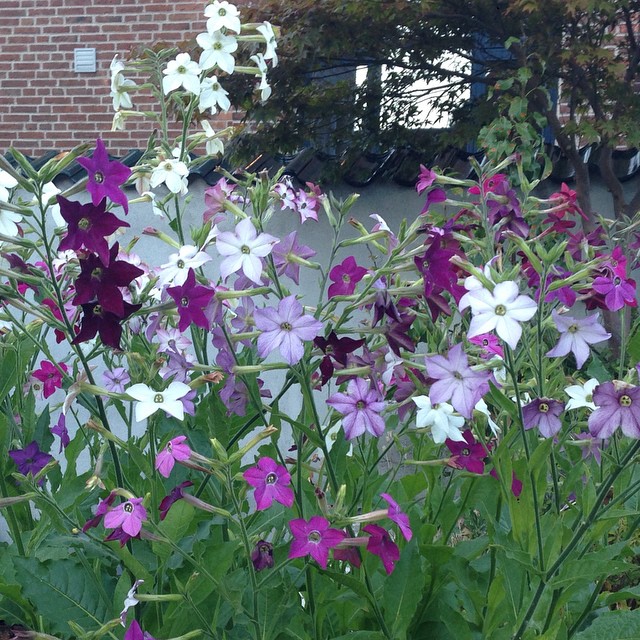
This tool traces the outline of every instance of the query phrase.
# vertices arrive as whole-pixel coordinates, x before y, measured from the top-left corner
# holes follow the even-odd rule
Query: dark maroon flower
[[[449,261],[455,255],[462,255],[461,251],[443,247],[441,238],[436,235],[422,256],[415,256],[414,261],[416,267],[423,277],[424,289],[424,295],[428,298],[436,288],[449,291],[458,302],[465,292],[464,286],[458,285],[459,269]]]
[[[333,550],[333,556],[334,560],[350,562],[349,563],[353,566],[357,568],[361,566],[361,557],[359,552],[356,547],[351,546],[343,548],[338,547]]]
[[[104,310],[112,313],[119,317],[124,316],[124,300],[120,287],[126,287],[139,276],[143,275],[144,271],[126,261],[116,259],[119,249],[119,244],[115,243],[110,250],[108,265],[106,267],[97,255],[93,253],[79,260],[81,272],[75,282],[76,295],[73,300],[73,304],[78,305],[89,303],[96,300]]]
[[[99,526],[103,519],[105,514],[109,511],[111,506],[115,500],[117,496],[113,491],[105,499],[100,501],[96,509],[95,516],[86,521],[81,531],[85,532],[89,529]]]
[[[462,434],[465,440],[460,442],[449,439],[445,439],[445,443],[452,455],[448,465],[458,469],[464,469],[472,473],[481,474],[484,472],[485,459],[488,453],[483,444],[476,441],[470,429],[466,429]]]
[[[522,491],[523,485],[521,480],[519,480],[515,473],[516,472],[512,472],[512,477],[511,490],[514,497],[518,498]],[[498,480],[498,476],[497,472],[494,467],[490,472],[491,476]]]
[[[119,227],[129,227],[129,224],[119,219],[113,214],[105,209],[105,200],[101,201],[98,205],[86,204],[68,200],[61,196],[57,196],[61,214],[68,225],[67,232],[59,245],[59,251],[70,250],[78,251],[83,249],[97,254],[105,266],[109,264],[109,249],[106,237],[112,235]]]
[[[121,547],[124,547],[131,538],[139,537],[139,533],[135,536],[130,535],[129,533],[125,532],[121,525],[116,528],[104,538],[104,542],[111,541],[118,541]]]
[[[415,320],[416,315],[401,314],[401,322],[389,322],[385,328],[384,333],[390,348],[398,357],[402,357],[401,348],[411,352],[415,352],[415,344],[408,333],[412,324]]]
[[[325,355],[320,365],[320,369],[322,376],[321,384],[325,385],[332,376],[334,372],[334,367],[333,360],[344,367],[347,366],[347,358],[349,354],[353,352],[364,344],[364,339],[356,340],[348,337],[338,338],[336,333],[332,330],[327,339],[319,336],[314,339],[314,345],[321,349]]]
[[[363,527],[364,531],[370,534],[367,544],[367,551],[379,556],[388,575],[392,573],[395,567],[395,563],[400,559],[400,553],[398,547],[384,528],[375,524],[370,524]]]
[[[88,174],[87,190],[91,193],[93,205],[98,205],[104,198],[108,198],[114,203],[122,205],[126,214],[128,210],[128,200],[124,192],[120,189],[121,185],[127,181],[132,172],[130,168],[118,161],[110,161],[104,144],[101,139],[97,139],[95,149],[91,158],[82,157],[77,159],[78,163],[87,170]]]
[[[260,539],[251,552],[251,560],[256,571],[260,571],[267,568],[271,568],[274,566],[273,549],[273,545],[269,542]]]
[[[25,476],[30,474],[34,476],[53,460],[52,456],[39,450],[37,441],[33,441],[23,449],[13,450],[8,452],[10,456],[16,464],[20,473]]]
[[[122,333],[122,328],[120,323],[142,307],[140,304],[131,304],[123,301],[124,312],[122,316],[118,316],[111,312],[104,310],[98,302],[80,305],[83,312],[80,330],[73,339],[72,344],[78,344],[93,339],[98,333],[102,343],[115,349],[120,349],[120,340]]]
[[[440,203],[445,201],[447,197],[445,190],[439,187],[434,187],[428,191],[425,203],[419,215],[423,215],[427,213],[432,204]]]
[[[196,284],[195,271],[190,268],[187,277],[183,285],[169,287],[165,290],[172,297],[176,304],[179,315],[179,323],[178,327],[179,331],[183,332],[192,324],[208,330],[211,324],[211,320],[207,316],[204,311],[211,301],[216,292],[212,288]]]
[[[354,293],[356,285],[367,274],[367,269],[358,266],[353,256],[348,256],[341,264],[337,265],[330,271],[329,276],[333,283],[328,290],[328,298],[338,295],[350,295]]]
[[[385,315],[395,321],[400,322],[401,318],[400,313],[393,299],[386,288],[378,288],[374,302],[374,312],[372,322],[372,326],[375,327],[376,325]]]
[[[193,486],[193,483],[189,481],[184,481],[172,489],[168,495],[164,497],[159,506],[160,516],[160,520],[164,520],[166,517],[171,507],[175,502],[184,497],[183,490],[187,487]]]

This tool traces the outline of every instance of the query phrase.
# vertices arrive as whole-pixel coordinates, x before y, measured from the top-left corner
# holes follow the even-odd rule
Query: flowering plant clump
[[[427,200],[410,220],[360,222],[354,196],[341,201],[314,184],[298,190],[282,175],[228,173],[206,191],[202,207],[190,195],[189,175],[202,159],[191,154],[202,145],[211,156],[223,151],[225,138],[205,118],[231,106],[223,85],[233,72],[251,75],[262,100],[269,98],[268,71],[277,64],[277,32],[269,23],[246,25],[234,4],[216,0],[205,8],[197,51],[147,50],[141,60],[113,61],[111,88],[117,128],[133,117],[155,117],[157,131],[138,164],[131,169],[112,159],[102,138],[36,169],[15,149],[16,167],[0,158],[2,293],[0,476],[1,540],[0,602],[12,637],[92,639],[286,638],[588,638],[637,597],[637,541],[640,435],[639,337],[634,279],[633,229],[604,219],[596,231],[549,225],[560,197],[539,198],[520,170],[519,190],[507,177],[520,169],[515,156],[494,167],[475,167],[479,180],[461,180],[423,166],[416,190]],[[57,195],[51,183],[76,157],[87,172],[86,180]],[[162,107],[158,114],[134,110],[137,91],[152,91]],[[565,216],[580,220],[580,212],[564,188]],[[169,113],[179,113],[180,133],[170,134]],[[129,233],[143,219],[144,235]],[[313,241],[330,238],[329,252]]]

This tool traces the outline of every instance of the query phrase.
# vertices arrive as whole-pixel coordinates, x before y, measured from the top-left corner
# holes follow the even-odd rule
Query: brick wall
[[[206,30],[205,7],[209,3],[204,0],[0,0],[0,154],[13,145],[29,155],[39,155],[47,149],[63,150],[100,136],[104,138],[111,154],[121,155],[130,149],[144,146],[154,124],[150,119],[129,118],[124,132],[111,132],[113,109],[110,96],[110,65],[115,53],[124,58],[132,47],[163,41],[176,44]],[[97,73],[75,73],[74,68],[74,48],[96,47]],[[224,126],[233,119],[233,114],[223,114],[218,126]],[[135,107],[141,101],[133,94]]]

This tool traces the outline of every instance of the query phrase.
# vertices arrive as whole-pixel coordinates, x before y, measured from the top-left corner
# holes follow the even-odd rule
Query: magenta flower
[[[333,375],[335,367],[332,360],[346,368],[348,355],[365,344],[363,339],[356,340],[348,337],[338,338],[336,333],[332,330],[327,338],[319,336],[314,339],[314,345],[322,350],[325,355],[320,364],[320,371],[322,375],[321,384],[326,384]]]
[[[130,376],[127,370],[122,367],[117,367],[110,371],[105,371],[103,374],[104,387],[109,391],[115,393],[125,393],[125,388],[130,384]]]
[[[624,435],[636,439],[640,438],[640,387],[636,387],[617,381],[609,381],[597,386],[593,393],[593,401],[598,408],[588,417],[588,427],[592,436],[602,439],[609,438],[620,427]]]
[[[77,306],[97,300],[103,309],[120,317],[124,315],[124,299],[122,291],[122,287],[128,287],[133,280],[144,274],[143,270],[124,260],[116,260],[120,245],[116,242],[110,249],[108,262],[104,264],[97,254],[90,253],[87,257],[79,260],[81,271],[74,284],[76,293],[72,303]]]
[[[300,264],[297,259],[307,260],[316,255],[316,252],[307,246],[298,244],[297,231],[293,231],[273,246],[272,254],[276,271],[278,275],[285,275],[292,279],[297,285],[299,282]]]
[[[98,527],[102,521],[105,515],[109,510],[116,498],[116,494],[112,491],[107,497],[99,502],[93,517],[86,521],[81,531],[85,532],[91,528]]]
[[[20,473],[26,476],[30,474],[34,476],[44,468],[53,458],[50,454],[40,451],[37,441],[31,441],[24,449],[10,450],[8,453],[17,466]]]
[[[259,540],[255,546],[251,553],[251,560],[256,571],[260,571],[274,566],[273,550],[273,546],[271,543],[264,540]]]
[[[367,550],[375,555],[379,556],[388,575],[392,573],[395,567],[395,563],[400,559],[400,553],[398,547],[384,528],[375,524],[370,524],[363,527],[363,531],[368,532],[370,536],[367,542]]]
[[[121,527],[124,533],[133,537],[137,536],[140,532],[142,527],[142,523],[147,520],[147,513],[145,508],[142,504],[142,498],[132,498],[110,510],[104,516],[104,527],[114,529]]]
[[[537,427],[544,437],[553,437],[560,431],[562,424],[559,416],[563,412],[565,407],[563,402],[547,398],[537,398],[522,408],[522,412],[524,427],[527,430]]]
[[[434,404],[450,401],[451,405],[463,416],[468,419],[472,417],[473,410],[478,401],[489,391],[489,381],[491,374],[486,371],[473,371],[468,364],[468,359],[463,350],[462,344],[457,344],[450,349],[447,357],[438,355],[425,358],[428,376],[437,381],[432,384],[429,395]]]
[[[356,285],[367,273],[367,269],[358,266],[353,256],[348,256],[341,264],[337,265],[330,271],[329,276],[333,283],[329,286],[328,293],[329,298],[339,295],[350,295],[354,293]]]
[[[210,320],[204,312],[215,294],[214,290],[208,287],[196,284],[195,273],[193,269],[189,269],[189,272],[183,285],[169,287],[165,290],[174,300],[178,309],[179,319],[178,330],[183,332],[192,324],[208,330],[211,324]]]
[[[156,455],[155,467],[163,477],[168,478],[174,466],[176,461],[180,462],[188,460],[191,455],[191,451],[188,445],[184,444],[187,438],[186,436],[177,436],[169,441],[164,449]]]
[[[289,525],[293,538],[288,556],[290,559],[309,555],[318,562],[322,568],[326,569],[328,560],[329,550],[336,547],[346,536],[344,532],[337,529],[332,529],[328,520],[320,516],[313,516],[308,522],[303,519],[290,520]]]
[[[91,158],[82,157],[77,159],[78,163],[87,170],[88,174],[87,190],[91,193],[93,205],[98,205],[104,198],[108,198],[114,203],[122,205],[126,214],[128,210],[128,200],[125,194],[119,187],[128,180],[132,172],[130,168],[118,161],[110,161],[103,141],[99,138],[96,142],[96,147]]]
[[[113,313],[103,309],[100,304],[96,303],[85,304],[81,305],[83,312],[80,329],[73,339],[72,344],[78,344],[93,339],[98,333],[102,343],[115,349],[119,349],[122,330],[120,323],[132,314],[141,308],[141,304],[134,305],[124,302],[124,315],[120,317]]]
[[[482,349],[482,356],[486,358],[490,358],[496,355],[504,359],[504,351],[501,345],[499,338],[493,334],[486,333],[488,334],[481,334],[474,337],[468,338],[469,342],[478,346]]]
[[[346,439],[350,440],[367,432],[374,436],[378,437],[383,433],[385,426],[383,418],[378,414],[386,408],[386,402],[380,399],[378,392],[370,388],[369,384],[362,377],[349,380],[346,393],[334,393],[326,402],[343,416],[342,423]]]
[[[338,547],[333,550],[333,558],[338,561],[349,562],[353,566],[357,568],[361,566],[361,557],[358,549],[352,546],[342,548]]]
[[[611,311],[617,311],[621,309],[626,305],[632,307],[637,307],[636,294],[636,285],[634,279],[624,279],[617,275],[612,276],[600,276],[595,279],[592,284],[592,288],[598,293],[604,296],[605,307]]]
[[[173,488],[169,494],[163,498],[159,505],[160,516],[160,520],[164,520],[166,517],[172,505],[179,500],[185,498],[184,489],[193,485],[192,481],[185,481]]]
[[[471,430],[467,428],[463,433],[464,441],[454,441],[450,439],[445,439],[445,444],[452,455],[449,465],[458,469],[464,469],[472,473],[480,474],[484,473],[485,459],[489,453],[482,443],[476,441]]]
[[[52,363],[46,360],[42,360],[40,364],[40,368],[32,373],[31,375],[43,383],[43,395],[45,399],[51,396],[57,389],[61,388],[62,384],[63,375],[61,371],[67,372],[67,366],[63,363],[59,363],[57,367]]]
[[[419,195],[428,188],[432,186],[438,176],[437,174],[429,169],[424,165],[420,163],[420,171],[416,185],[416,190]]]
[[[56,424],[50,428],[50,432],[54,435],[57,435],[60,439],[60,444],[59,453],[70,444],[70,439],[66,425],[66,420],[65,415],[61,413],[58,420]]]
[[[288,486],[291,482],[291,477],[286,468],[278,464],[271,457],[261,457],[255,466],[248,469],[242,474],[248,484],[255,488],[254,494],[257,510],[263,510],[269,508],[274,500],[289,508],[293,505],[295,496],[293,490]]]
[[[309,315],[303,315],[303,307],[296,299],[293,294],[280,300],[277,309],[269,308],[257,309],[254,314],[256,327],[263,332],[258,337],[258,354],[263,358],[278,349],[287,363],[293,365],[300,361],[304,353],[303,341],[309,341],[316,337],[322,329],[322,323]]]
[[[610,335],[598,322],[598,313],[582,318],[575,318],[570,316],[558,314],[556,310],[552,310],[552,316],[558,330],[561,334],[558,344],[551,350],[546,353],[547,356],[554,357],[566,356],[571,351],[575,356],[577,367],[579,370],[590,355],[589,345],[601,342],[608,339]]]
[[[143,632],[138,622],[134,619],[131,623],[124,636],[124,640],[155,640],[149,633]]]
[[[381,496],[389,505],[387,515],[388,518],[397,524],[401,532],[407,541],[410,541],[412,537],[412,531],[410,525],[408,516],[401,510],[397,502],[387,493],[382,493]]]
[[[113,214],[105,210],[105,200],[101,201],[98,205],[86,204],[68,200],[61,196],[57,196],[61,214],[68,226],[66,234],[60,242],[59,251],[73,250],[78,251],[82,249],[96,253],[104,265],[109,265],[109,249],[106,237],[114,233],[118,228],[131,226],[127,223],[120,220]]]

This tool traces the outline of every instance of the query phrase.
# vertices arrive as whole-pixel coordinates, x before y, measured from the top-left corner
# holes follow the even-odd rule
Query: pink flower
[[[242,475],[248,484],[255,488],[254,495],[258,511],[269,508],[274,500],[288,507],[292,506],[295,498],[293,490],[287,486],[291,481],[291,477],[285,467],[278,464],[270,457],[263,457],[258,460],[257,465],[246,470]]]
[[[293,558],[303,557],[309,555],[318,562],[322,568],[326,569],[328,560],[329,550],[336,547],[346,536],[345,532],[330,528],[330,522],[321,516],[313,516],[308,522],[303,519],[294,519],[289,522],[289,527],[293,535],[293,539],[288,557]]]
[[[188,460],[191,454],[189,446],[185,444],[186,436],[179,436],[170,440],[166,446],[156,457],[155,466],[158,471],[163,477],[168,478],[177,460],[179,462]]]
[[[354,256],[349,256],[340,264],[335,266],[330,272],[329,276],[333,283],[328,290],[328,294],[329,298],[339,295],[350,295],[354,293],[356,285],[367,273],[367,269],[357,265]]]
[[[58,389],[62,387],[62,374],[60,369],[66,373],[67,369],[66,365],[60,362],[57,366],[46,360],[40,362],[40,369],[34,371],[32,375],[37,379],[43,383],[43,395],[45,399],[49,397]]]
[[[372,553],[379,556],[388,575],[392,573],[396,563],[400,557],[400,553],[398,548],[391,538],[388,532],[381,526],[374,524],[370,524],[363,527],[364,531],[370,534],[367,544],[367,550]]]
[[[132,498],[112,509],[104,516],[104,524],[105,528],[117,529],[119,526],[127,534],[132,537],[138,535],[141,530],[143,522],[147,520],[147,514],[146,510],[142,504],[142,498]]]
[[[401,510],[397,502],[387,493],[382,493],[381,496],[389,505],[387,516],[388,518],[397,524],[401,532],[407,541],[410,541],[412,537],[412,531],[410,525],[408,516]]]

